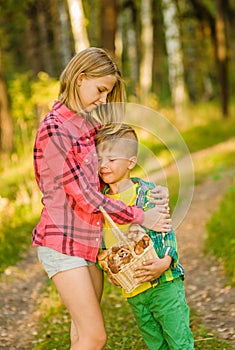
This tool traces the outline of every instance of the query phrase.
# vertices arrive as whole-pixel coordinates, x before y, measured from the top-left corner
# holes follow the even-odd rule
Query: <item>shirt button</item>
[[[100,223],[101,222],[97,221],[97,225],[100,225]]]
[[[88,163],[90,161],[87,159],[85,159],[85,163]]]
[[[99,240],[99,238],[94,239],[98,242]]]
[[[89,137],[86,137],[86,141],[89,141],[90,140]]]

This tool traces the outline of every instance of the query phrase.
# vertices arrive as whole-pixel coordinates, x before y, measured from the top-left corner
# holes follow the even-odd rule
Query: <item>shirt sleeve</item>
[[[90,145],[91,152],[83,153],[79,148],[79,144],[74,144],[72,137],[65,128],[58,127],[53,130],[50,126],[50,132],[44,127],[44,133],[39,136],[46,146],[44,148],[40,177],[42,182],[44,173],[50,174],[51,179],[56,193],[56,188],[63,188],[66,196],[76,202],[76,205],[82,210],[90,213],[99,211],[99,206],[103,206],[106,211],[110,214],[114,221],[120,224],[131,222],[142,224],[144,218],[144,214],[142,209],[135,206],[128,206],[121,201],[114,200],[105,196],[98,190],[97,185],[98,177],[97,173],[98,169],[98,161],[95,152],[94,140],[90,141],[94,144]],[[96,169],[94,164],[97,164]],[[94,171],[97,174],[94,176]]]
[[[166,233],[162,233],[163,246],[161,254],[161,257],[163,257],[167,255],[171,257],[172,259],[172,266],[175,268],[178,262],[178,258],[177,245],[175,234],[173,229],[171,232]]]

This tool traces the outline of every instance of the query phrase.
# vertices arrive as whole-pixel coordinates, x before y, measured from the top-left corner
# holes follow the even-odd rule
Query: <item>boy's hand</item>
[[[120,286],[119,282],[110,274],[108,273],[107,272],[109,280],[115,285],[118,286]]]
[[[170,256],[166,255],[165,257],[161,258],[158,257],[154,259],[148,260],[143,262],[142,265],[135,268],[136,273],[135,273],[133,277],[138,278],[140,283],[153,281],[154,280],[159,277],[169,268],[172,261],[172,259]]]

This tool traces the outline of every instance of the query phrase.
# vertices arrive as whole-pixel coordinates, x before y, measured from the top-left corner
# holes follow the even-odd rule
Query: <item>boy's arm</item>
[[[170,256],[172,260],[172,267],[176,267],[177,263],[178,263],[178,259],[177,244],[175,235],[174,230],[171,231],[165,234],[164,233],[162,234],[163,246],[160,252],[159,253],[159,257],[162,258],[165,256]]]

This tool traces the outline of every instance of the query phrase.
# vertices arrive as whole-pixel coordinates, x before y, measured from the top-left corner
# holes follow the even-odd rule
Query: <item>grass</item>
[[[40,195],[36,188],[36,184],[34,179],[32,166],[28,158],[18,162],[15,164],[7,164],[4,171],[1,174],[0,189],[1,196],[0,197],[0,273],[4,271],[4,269],[10,265],[14,265],[22,256],[22,253],[30,247],[31,243],[31,233],[33,228],[37,222],[40,211]]]
[[[205,249],[206,253],[215,255],[219,259],[221,259],[224,264],[225,271],[228,277],[228,281],[231,285],[235,286],[235,267],[234,263],[235,259],[235,238],[234,234],[235,220],[234,210],[235,206],[235,185],[229,188],[220,205],[218,210],[214,212],[207,225],[208,236],[206,240]]]
[[[101,305],[104,314],[105,324],[108,336],[108,340],[104,350],[148,350],[139,332],[130,308],[128,303],[122,298],[120,289],[111,284],[106,279],[104,292]],[[61,350],[68,349],[69,345],[69,332],[70,324],[68,315],[57,294],[53,285],[50,282],[47,288],[41,296],[39,309],[43,316],[40,321],[39,333],[32,341],[34,350]],[[195,341],[195,350],[202,350],[216,349],[221,350],[232,350],[231,346],[228,342],[221,340],[217,334],[209,330],[203,325],[203,321],[197,316],[195,312],[191,313],[191,326]],[[31,347],[25,350],[33,349]]]

